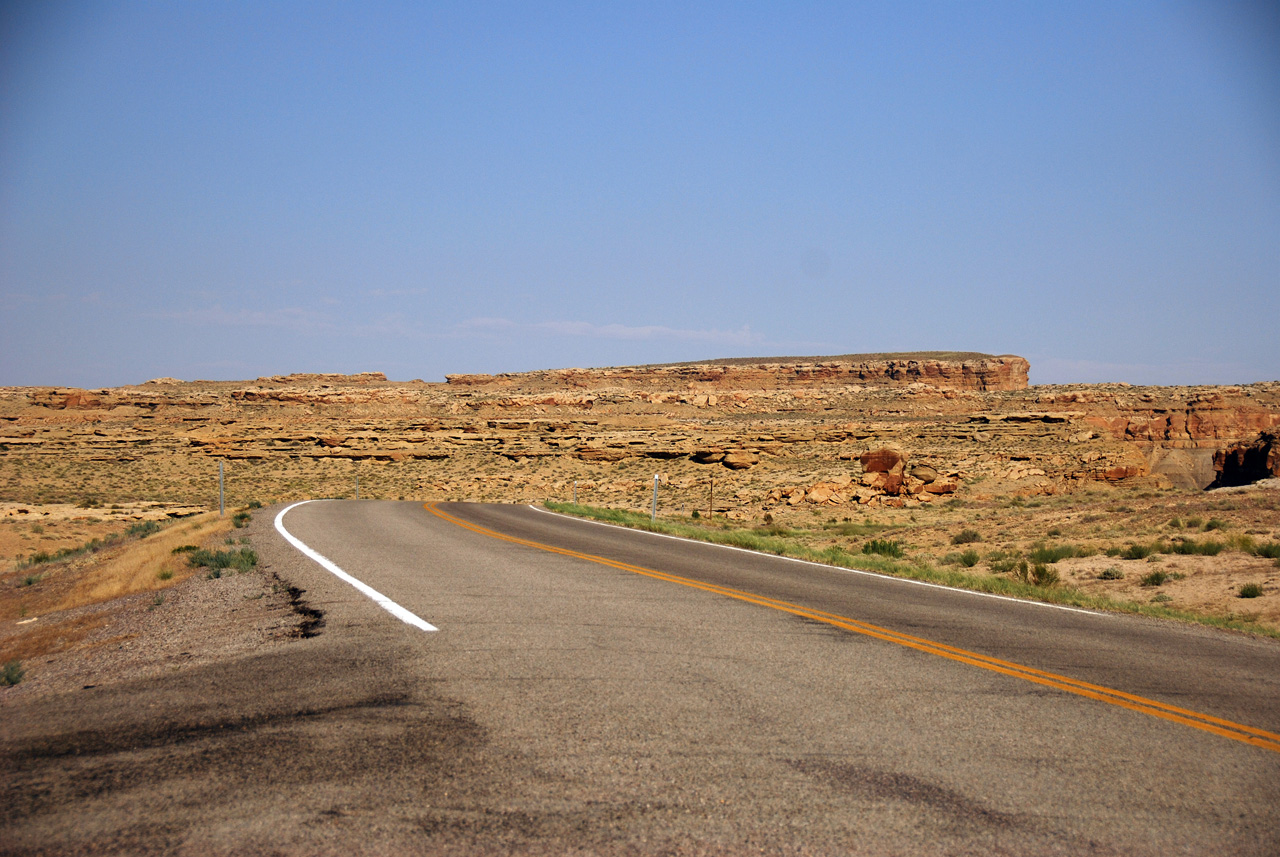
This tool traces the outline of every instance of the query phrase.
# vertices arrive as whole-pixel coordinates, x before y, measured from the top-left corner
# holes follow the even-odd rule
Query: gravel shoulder
[[[24,679],[15,686],[0,688],[0,712],[29,698],[115,685],[127,681],[152,678],[260,650],[263,646],[278,645],[301,636],[310,621],[296,591],[270,570],[258,568],[248,572],[212,578],[196,573],[170,587],[84,606],[0,622],[0,652],[7,653],[5,659],[33,650],[42,652],[33,658],[21,657]],[[258,524],[245,531],[251,534]]]

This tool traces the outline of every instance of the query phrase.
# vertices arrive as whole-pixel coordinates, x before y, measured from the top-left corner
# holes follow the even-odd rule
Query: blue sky
[[[444,374],[662,362],[719,357],[948,349],[1020,354],[1032,361],[1032,382],[1237,383],[1280,379],[1280,17],[1271,4],[1246,2],[896,3],[244,3],[7,3],[0,12],[0,385],[122,385],[158,376],[240,380],[274,373],[384,371],[394,379],[442,380]]]

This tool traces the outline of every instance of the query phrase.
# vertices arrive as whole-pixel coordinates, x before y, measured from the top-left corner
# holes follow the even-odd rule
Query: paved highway
[[[518,506],[327,501],[296,506],[280,518],[288,534],[429,626],[407,623],[264,527],[253,536],[265,561],[326,615],[321,634],[268,656],[152,693],[174,706],[170,714],[85,753],[127,753],[139,784],[119,799],[151,808],[150,825],[112,821],[105,805],[87,816],[123,845],[200,852],[363,853],[878,854],[1280,854],[1280,644],[1241,635],[1010,601],[628,531]]]

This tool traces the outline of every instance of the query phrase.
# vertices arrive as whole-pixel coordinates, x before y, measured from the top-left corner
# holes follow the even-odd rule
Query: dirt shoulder
[[[138,557],[156,553],[162,541],[154,535],[153,540],[119,544],[62,562],[11,570],[0,579],[0,664],[18,663],[23,673],[19,684],[0,688],[0,709],[34,696],[97,688],[186,670],[300,637],[314,621],[292,588],[271,571],[258,567],[245,571],[226,570],[213,577],[209,571],[186,569],[175,575],[173,558],[160,558],[162,581],[151,571],[146,589],[112,598],[93,597],[104,589],[104,570],[123,569],[138,577]],[[242,530],[235,530],[237,549],[263,525],[255,520]],[[202,540],[218,545],[225,540],[220,531]]]

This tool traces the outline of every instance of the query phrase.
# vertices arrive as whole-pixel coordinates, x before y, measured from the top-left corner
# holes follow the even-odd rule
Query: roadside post
[[[574,505],[577,505],[578,500],[577,495],[577,488],[578,484],[577,480],[573,480],[573,490],[572,501]]]
[[[656,522],[656,517],[658,493],[658,487],[660,476],[656,473],[654,477],[653,494],[651,520]]]

